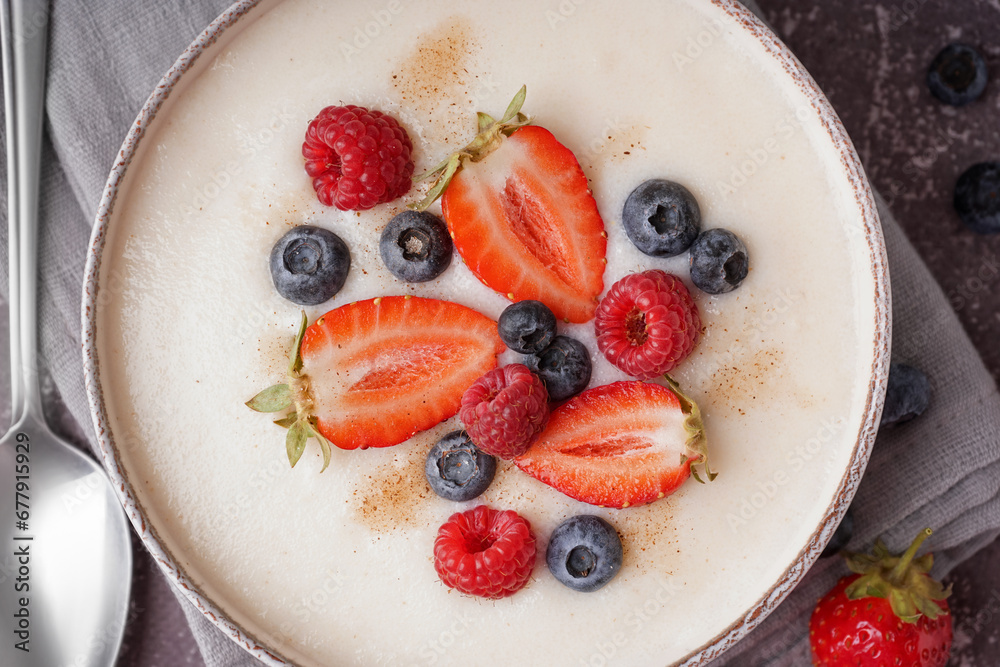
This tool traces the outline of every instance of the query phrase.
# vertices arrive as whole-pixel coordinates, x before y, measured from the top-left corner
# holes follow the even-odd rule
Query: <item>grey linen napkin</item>
[[[80,349],[80,292],[89,236],[108,171],[134,117],[162,74],[193,38],[230,3],[226,0],[161,0],[139,4],[126,0],[83,2],[55,0],[52,7],[42,201],[40,310],[42,359],[50,372],[46,392],[49,418],[55,428],[84,446],[95,447],[84,385]],[[1000,395],[941,291],[883,203],[879,201],[893,283],[894,359],[918,366],[928,373],[935,394],[930,408],[918,421],[881,433],[854,503],[856,529],[851,548],[865,548],[879,535],[893,548],[901,548],[924,526],[935,528],[936,575],[942,575],[997,537],[1000,532]],[[806,621],[814,600],[845,572],[836,558],[819,562],[790,596],[767,620],[716,664],[753,665],[807,665]],[[181,598],[186,617],[206,664],[212,667],[258,664]],[[3,293],[6,297],[6,257],[3,253]],[[174,604],[168,597],[153,604]],[[0,229],[5,246],[6,223]]]

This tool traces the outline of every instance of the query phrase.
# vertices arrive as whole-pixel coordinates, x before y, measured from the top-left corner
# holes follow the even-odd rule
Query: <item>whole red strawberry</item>
[[[535,541],[528,522],[512,510],[500,511],[481,505],[473,509],[452,515],[440,528],[434,546],[435,568],[443,583],[466,594],[493,599],[498,599],[512,595],[525,586],[530,577],[536,557]]]
[[[544,428],[549,415],[547,390],[541,380],[522,364],[511,364],[488,372],[471,385],[462,396],[459,416],[471,440],[484,452],[505,459],[511,459],[523,454]]]
[[[404,195],[410,188],[414,165],[411,158],[412,144],[406,132],[395,119],[379,111],[353,105],[325,107],[309,125],[302,148],[306,172],[313,180],[313,186],[321,203],[343,210],[366,210]]]
[[[916,552],[932,531],[926,529],[914,541],[902,556],[892,556],[881,541],[877,542],[872,554],[848,554],[848,565],[855,574],[844,578],[819,601],[812,614],[809,626],[813,664],[818,667],[874,667],[889,666],[912,667],[944,667],[948,661],[952,640],[952,619],[946,599],[951,592],[928,575],[934,559],[930,554],[915,559]]]
[[[700,335],[701,322],[697,307],[688,290],[680,279],[661,270],[654,269],[625,276],[613,285],[598,307],[595,322],[598,348],[613,365],[642,381],[666,374],[691,353]]]

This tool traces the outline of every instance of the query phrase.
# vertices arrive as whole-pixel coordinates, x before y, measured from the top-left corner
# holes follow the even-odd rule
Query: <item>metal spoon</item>
[[[10,283],[10,335],[12,370],[13,427],[0,441],[0,665],[5,667],[112,666],[119,650],[128,608],[132,560],[129,528],[109,480],[100,466],[51,432],[43,415],[39,384],[37,342],[37,241],[38,201],[49,2],[43,0],[0,0],[7,135]]]

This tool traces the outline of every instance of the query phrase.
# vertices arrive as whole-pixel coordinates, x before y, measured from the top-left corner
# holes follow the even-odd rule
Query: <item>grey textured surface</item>
[[[1000,155],[997,118],[1000,100],[996,84],[989,85],[985,99],[961,111],[943,108],[930,97],[922,83],[926,64],[943,43],[959,38],[984,47],[994,72],[1000,72],[995,36],[1000,34],[1000,4],[995,0],[937,3],[915,0],[879,5],[858,1],[762,0],[766,15],[826,91],[853,136],[875,185],[885,191],[901,224],[926,262],[996,377],[1000,374],[996,335],[1000,327],[999,278],[990,268],[1000,252],[1000,238],[984,239],[964,231],[950,209],[951,188],[958,173],[969,163]],[[57,0],[53,6],[52,90],[49,97],[50,132],[43,188],[52,193],[42,217],[67,221],[67,227],[42,230],[42,250],[63,244],[66,233],[78,235],[89,226],[108,168],[129,123],[160,76],[195,35],[229,3],[225,0],[190,0],[136,5],[120,0],[83,4]],[[120,666],[203,665],[182,610],[142,547],[136,544],[135,595]],[[995,546],[955,571],[958,638],[954,665],[997,665],[997,628],[1000,623],[1000,581],[996,574],[1000,553]],[[75,307],[84,248],[44,265],[47,296],[43,301],[43,356],[57,376],[70,377],[80,361],[72,340],[79,336]],[[85,443],[85,433],[74,422],[73,415],[88,428],[77,400],[69,412],[57,412],[58,429]],[[859,521],[861,533],[884,531],[874,516]],[[801,619],[790,619],[777,637],[794,637]],[[83,384],[75,379],[58,387],[68,397],[76,395]],[[948,447],[947,419],[935,436]],[[981,544],[971,543],[952,555],[956,560]],[[897,525],[897,542],[909,528]],[[935,322],[952,316],[939,310]],[[129,59],[113,58],[113,53],[129,53]],[[55,158],[73,168],[59,170]],[[822,570],[837,567],[826,561]]]

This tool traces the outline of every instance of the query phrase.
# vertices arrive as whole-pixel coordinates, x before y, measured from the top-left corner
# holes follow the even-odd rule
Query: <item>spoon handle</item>
[[[38,374],[37,289],[38,201],[43,123],[49,6],[47,0],[0,0],[3,4],[3,47],[7,141],[8,205],[10,276],[10,324],[12,419],[14,423],[28,415],[41,419],[42,415]]]
[[[18,198],[16,153],[17,147],[15,139],[16,129],[14,107],[13,61],[11,39],[12,32],[11,25],[10,8],[7,0],[0,0],[0,46],[2,46],[2,64],[5,113],[8,245],[9,250],[8,281],[8,299],[10,307],[10,373],[12,413],[11,424],[17,423],[20,415],[23,391],[21,374],[20,345],[16,343],[13,322],[14,303],[17,298],[19,286],[18,260],[16,250],[19,238],[17,207]]]

